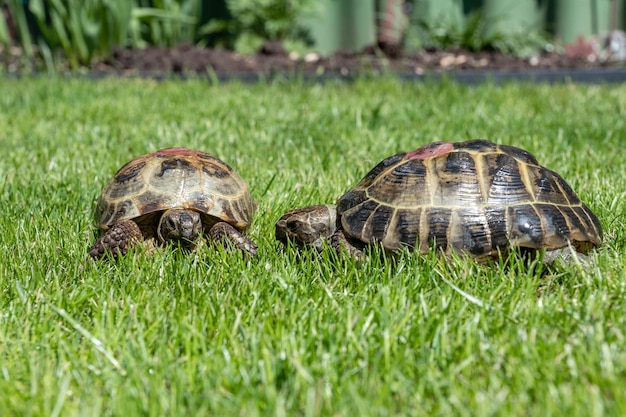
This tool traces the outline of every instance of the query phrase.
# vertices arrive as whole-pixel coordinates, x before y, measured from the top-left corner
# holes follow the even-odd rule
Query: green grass
[[[105,79],[99,81],[40,79],[0,79],[0,357],[0,416],[132,416],[136,415],[235,416],[539,415],[572,416],[626,415],[626,280],[624,271],[626,172],[626,86],[518,85],[467,87],[450,84],[412,84],[383,79],[344,84],[306,85],[287,83],[252,85]],[[597,252],[597,264],[588,273],[573,265],[550,271],[512,258],[509,265],[487,268],[459,258],[450,263],[435,256],[400,255],[396,261],[375,258],[365,264],[335,263],[331,254],[297,256],[274,241],[274,223],[286,209],[318,202],[333,202],[382,158],[436,140],[484,138],[525,148],[564,177],[602,220],[606,242]],[[134,156],[168,146],[186,146],[212,152],[231,164],[248,182],[260,207],[249,235],[260,244],[257,259],[244,260],[236,254],[206,248],[194,257],[166,250],[150,258],[139,250],[115,264],[83,262],[96,233],[93,211],[100,188],[121,165]]]

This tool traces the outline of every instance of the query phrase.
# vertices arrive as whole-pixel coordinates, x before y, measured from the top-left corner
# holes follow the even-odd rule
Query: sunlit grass
[[[0,414],[41,416],[102,415],[506,415],[626,415],[626,280],[624,274],[626,171],[626,86],[516,85],[465,87],[451,83],[413,84],[382,79],[343,84],[211,85],[203,81],[163,82],[144,80],[63,80],[41,78],[0,80],[0,245]],[[449,261],[431,254],[422,257],[402,252],[395,260],[373,255],[367,263],[338,262],[331,252],[298,254],[274,241],[274,223],[285,210],[314,203],[331,203],[384,157],[437,140],[464,140],[480,137],[529,149],[545,165],[561,174],[600,218],[605,231],[605,244],[594,255],[598,262],[586,272],[573,265],[551,270],[513,258],[508,263],[486,267],[461,258]],[[204,248],[193,257],[169,249],[148,257],[140,249],[115,264],[85,262],[86,253],[97,233],[92,209],[102,186],[121,165],[136,155],[171,146],[186,146],[214,153],[235,168],[248,182],[260,208],[249,234],[259,245],[258,257],[251,260],[223,250]]]

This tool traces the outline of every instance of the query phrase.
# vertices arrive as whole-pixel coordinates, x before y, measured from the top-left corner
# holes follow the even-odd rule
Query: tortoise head
[[[198,238],[202,230],[202,221],[200,213],[192,210],[178,209],[171,209],[165,211],[161,217],[158,226],[157,231],[159,239],[163,242],[168,242],[177,243],[184,247],[193,246]]]
[[[336,206],[332,205],[316,205],[303,208],[291,210],[283,215],[278,221],[276,225],[276,238],[284,243],[290,240],[301,246],[312,246],[321,251],[323,240],[330,237],[336,231],[336,223],[337,213]]]

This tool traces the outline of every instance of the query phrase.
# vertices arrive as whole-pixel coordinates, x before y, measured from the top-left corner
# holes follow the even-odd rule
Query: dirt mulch
[[[257,54],[244,54],[222,49],[203,48],[187,44],[169,48],[151,47],[143,49],[115,49],[112,58],[92,64],[87,73],[98,75],[132,75],[166,77],[210,74],[223,78],[239,77],[245,79],[257,79],[261,76],[294,75],[309,77],[353,77],[359,75],[390,73],[406,76],[453,73],[471,77],[471,74],[501,74],[561,73],[567,79],[569,69],[573,71],[603,69],[613,72],[615,81],[626,82],[626,61],[613,61],[590,54],[591,49],[588,43],[573,44],[565,53],[551,53],[529,58],[520,58],[492,51],[470,52],[463,50],[426,50],[398,53],[391,57],[383,53],[380,49],[368,48],[358,53],[338,52],[330,56],[321,56],[313,52],[302,56],[287,52],[279,42],[267,42]],[[0,65],[6,72],[19,74],[24,62],[23,51],[16,47],[12,47],[7,50],[0,51]]]
[[[420,74],[470,70],[501,71],[552,70],[563,69],[585,69],[615,67],[615,63],[592,60],[587,57],[553,53],[526,59],[519,58],[491,51],[473,53],[461,50],[429,50],[404,53],[397,57],[391,58],[374,49],[365,50],[360,53],[338,52],[326,58],[313,53],[302,56],[287,53],[280,44],[268,43],[257,54],[246,55],[226,50],[201,48],[191,45],[182,45],[172,48],[117,49],[110,60],[98,63],[93,66],[93,71],[106,73],[156,75],[179,74],[204,74],[211,73],[221,76],[241,76],[282,74],[329,75],[350,75],[380,73]]]

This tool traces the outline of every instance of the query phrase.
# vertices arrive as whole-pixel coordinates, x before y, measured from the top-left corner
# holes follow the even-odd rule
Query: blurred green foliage
[[[490,30],[489,21],[479,10],[468,14],[459,21],[452,19],[440,19],[434,20],[413,18],[411,23],[407,41],[408,46],[414,49],[424,48],[443,49],[459,48],[474,52],[485,50],[492,50],[517,56],[526,57],[535,55],[546,47],[549,42],[547,36],[537,31],[513,33],[505,33],[498,31]]]
[[[300,23],[299,18],[314,4],[313,0],[225,0],[229,14],[228,19],[214,19],[203,26],[202,33],[209,35],[219,35],[222,40],[221,46],[235,49],[241,52],[254,52],[267,40],[286,40],[299,41],[305,43],[309,41],[307,31]]]
[[[16,0],[6,0],[3,4],[3,14],[0,18],[0,43],[5,49],[15,43],[22,48],[26,59],[25,63],[32,68],[37,57],[44,62],[47,70],[52,71],[58,66],[57,57],[61,51],[70,68],[75,70],[82,66],[87,66],[96,59],[109,57],[116,46],[139,48],[149,45],[162,46],[170,46],[183,42],[194,41],[202,4],[201,0],[33,0],[26,1]]]
[[[52,71],[68,67],[73,70],[89,66],[95,61],[109,58],[116,47],[142,48],[148,46],[173,46],[184,42],[232,49],[246,53],[255,52],[266,40],[281,40],[292,50],[305,50],[314,44],[302,22],[302,17],[318,4],[313,0],[37,0],[0,0],[2,11],[0,18],[0,48],[5,52],[14,46],[18,47],[23,69]],[[535,53],[546,45],[546,38],[537,33],[510,35],[488,30],[486,19],[479,13],[466,15],[461,24],[438,19],[412,20],[404,45],[409,48],[463,48],[473,51],[492,49],[512,54],[526,56]]]

